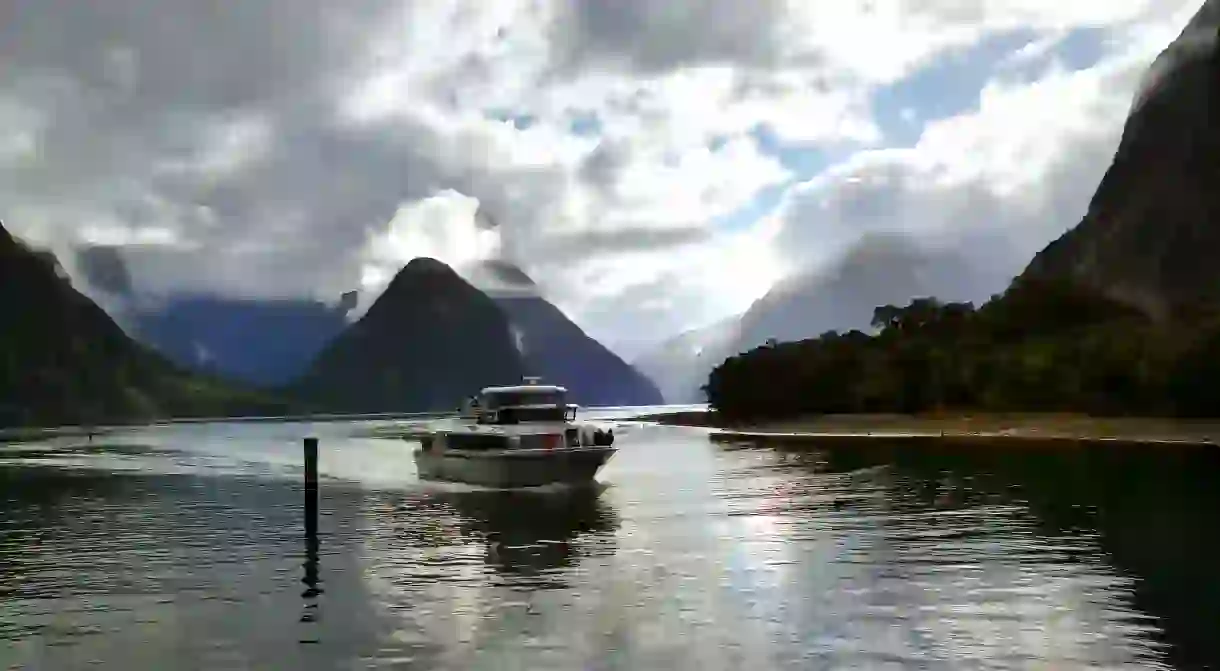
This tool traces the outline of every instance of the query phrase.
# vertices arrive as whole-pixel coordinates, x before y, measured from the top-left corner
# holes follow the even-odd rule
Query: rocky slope
[[[505,315],[493,300],[464,280],[448,266],[433,259],[417,258],[406,265],[365,314],[325,347],[302,377],[286,388],[293,395],[316,403],[327,410],[345,412],[386,412],[450,410],[485,385],[519,383],[527,371]]]
[[[481,269],[485,275],[494,275],[495,283],[484,288],[506,315],[523,355],[528,374],[541,376],[547,381],[569,388],[571,402],[589,406],[653,405],[663,403],[662,395],[653,382],[585,332],[559,309],[540,295],[538,288],[529,276],[514,265],[495,261]]]
[[[1024,271],[1024,276],[1072,279],[1138,306],[1155,316],[1165,317],[1180,308],[1220,301],[1220,276],[1213,258],[1220,249],[1220,128],[1220,0],[1208,0],[1182,33],[1154,62],[1132,107],[1116,154],[1080,223],[1038,254]]]
[[[75,290],[53,255],[32,249],[15,239],[0,225],[0,310],[5,316],[5,327],[0,332],[0,425],[94,423],[184,415],[279,414],[289,410],[286,405],[201,377],[187,374],[135,342],[93,301]]]

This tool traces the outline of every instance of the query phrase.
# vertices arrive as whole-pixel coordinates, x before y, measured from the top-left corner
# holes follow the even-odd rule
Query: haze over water
[[[89,440],[67,436],[0,447],[0,668],[39,669],[687,669],[850,668],[1214,668],[1219,665],[1220,581],[1214,574],[1214,531],[1220,519],[1220,493],[1212,485],[1220,459],[1212,450],[916,450],[891,444],[835,450],[710,442],[704,430],[639,426],[619,434],[620,451],[599,477],[605,486],[591,491],[500,492],[418,482],[406,442],[351,437],[383,422],[339,423],[219,423],[133,428]],[[305,556],[299,440],[308,434],[321,437],[321,521],[316,562]]]

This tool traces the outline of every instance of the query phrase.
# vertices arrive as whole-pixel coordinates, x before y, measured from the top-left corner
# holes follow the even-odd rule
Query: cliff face
[[[484,261],[470,270],[476,284],[493,299],[508,318],[514,337],[521,349],[528,374],[541,376],[548,382],[565,386],[569,389],[571,402],[587,406],[657,405],[663,402],[661,394],[653,382],[595,339],[589,336],[561,310],[544,298],[538,285],[519,267],[502,260]]]
[[[1132,107],[1116,154],[1080,223],[1038,254],[1023,273],[1026,277],[1071,279],[1133,304],[1156,316],[1165,316],[1179,308],[1220,301],[1220,278],[1214,258],[1220,246],[1220,131],[1220,0],[1208,0],[1183,32],[1154,62]]]
[[[362,318],[350,326],[323,349],[305,374],[288,388],[291,393],[329,411],[360,412],[448,411],[457,407],[461,400],[483,387],[496,384],[517,384],[527,372],[505,316],[493,300],[464,280],[449,267],[434,259],[416,258],[404,267]]]
[[[287,407],[201,377],[188,375],[154,353],[133,342],[113,320],[91,300],[74,289],[52,254],[29,249],[0,226],[0,311],[4,316],[4,327],[0,331],[0,424],[56,424],[105,422],[182,415],[217,415],[253,413],[283,413]]]
[[[597,341],[589,336],[559,309],[541,297],[512,296],[496,298],[496,303],[506,315],[522,347],[526,365],[531,374],[539,375],[549,382],[568,387],[572,403],[595,406],[656,405],[663,403],[662,396],[653,382]]]

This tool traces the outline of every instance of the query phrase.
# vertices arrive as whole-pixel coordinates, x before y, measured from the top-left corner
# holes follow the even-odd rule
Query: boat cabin
[[[520,422],[563,422],[575,420],[578,405],[567,403],[567,391],[565,387],[537,384],[537,378],[526,378],[527,384],[485,388],[463,408],[463,414],[474,417],[479,424],[516,424]]]

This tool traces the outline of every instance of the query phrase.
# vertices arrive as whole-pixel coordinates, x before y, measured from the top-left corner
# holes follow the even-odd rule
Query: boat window
[[[546,421],[564,421],[567,413],[566,408],[561,406],[532,408],[528,407],[518,407],[500,411],[500,423],[515,423],[523,421],[529,422]]]
[[[506,407],[526,405],[565,405],[565,399],[562,394],[554,392],[505,392],[487,396],[486,406],[491,409]]]
[[[505,439],[502,435],[468,434],[454,433],[447,436],[449,447],[453,449],[472,450],[481,450],[502,449],[506,448]]]

